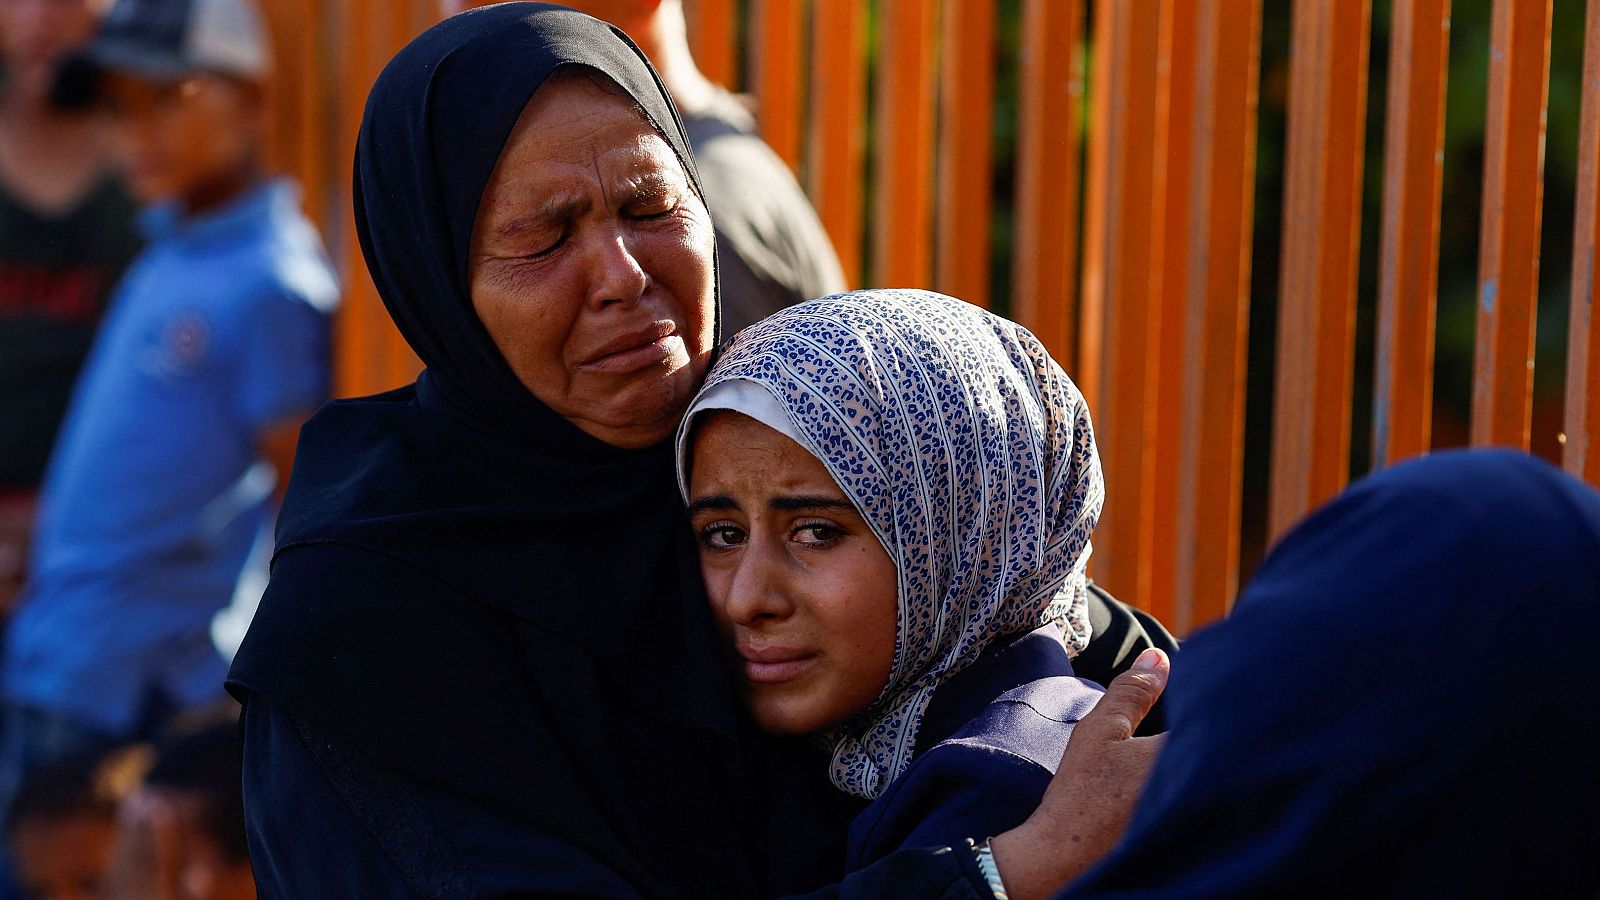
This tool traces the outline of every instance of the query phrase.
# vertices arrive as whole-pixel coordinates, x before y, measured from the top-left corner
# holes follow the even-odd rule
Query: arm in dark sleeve
[[[953,847],[921,848],[901,850],[847,876],[838,883],[802,896],[808,900],[876,900],[887,896],[907,900],[993,900],[994,896],[977,865],[974,855],[965,844]]]
[[[950,742],[935,747],[920,758],[851,824],[847,868],[853,871],[906,848],[948,846],[964,847],[966,839],[981,841],[1021,824],[1037,807],[1053,773],[1034,762],[1001,749],[981,745]]]
[[[304,745],[288,716],[257,697],[245,703],[241,724],[245,749],[243,785],[247,834],[252,865],[259,895],[265,900],[322,896],[405,898],[416,896],[374,839],[348,809]]]

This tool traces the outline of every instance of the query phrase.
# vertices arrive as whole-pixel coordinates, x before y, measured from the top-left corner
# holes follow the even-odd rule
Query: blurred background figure
[[[253,900],[256,894],[245,836],[242,791],[242,751],[237,723],[230,717],[177,736],[161,749],[141,785],[121,804],[119,847],[106,884],[109,894],[125,900]]]
[[[696,66],[689,49],[682,0],[562,0],[567,5],[614,24],[629,35],[656,67],[681,115],[696,158],[715,230],[722,291],[722,331],[724,338],[782,308],[847,288],[837,255],[813,208],[788,167],[757,135],[756,120],[746,102],[706,79]]]
[[[61,58],[88,38],[95,24],[89,0],[0,0],[0,617],[10,610],[23,581],[31,522],[48,455],[107,298],[138,247],[133,201],[109,167],[101,117],[87,110],[62,110],[49,103],[50,86]]]
[[[61,67],[53,95],[59,103],[101,102],[110,113],[116,156],[137,199],[149,204],[141,221],[149,243],[120,283],[71,401],[41,491],[26,584],[8,632],[0,674],[0,811],[35,772],[62,760],[156,733],[173,715],[227,702],[220,686],[227,666],[211,642],[211,619],[229,600],[269,526],[277,473],[287,473],[299,424],[329,393],[329,314],[337,301],[338,284],[292,184],[266,177],[262,161],[269,52],[259,12],[248,0],[118,0],[107,12],[93,41]]]
[[[15,797],[5,830],[6,843],[17,864],[17,878],[25,896],[42,900],[74,900],[103,897],[106,878],[118,843],[118,808],[145,763],[136,750],[120,750],[63,758],[33,773]]]

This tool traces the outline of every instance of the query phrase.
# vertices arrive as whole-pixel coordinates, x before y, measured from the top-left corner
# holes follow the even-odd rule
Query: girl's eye
[[[713,524],[701,530],[700,537],[702,544],[709,549],[727,549],[744,543],[745,537],[744,532],[736,526],[725,524]]]
[[[838,528],[830,525],[817,523],[802,525],[794,533],[794,540],[798,543],[815,546],[823,546],[833,543],[843,534]]]

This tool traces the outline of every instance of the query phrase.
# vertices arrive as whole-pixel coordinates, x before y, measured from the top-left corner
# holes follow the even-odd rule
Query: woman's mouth
[[[625,335],[601,348],[580,367],[594,373],[610,375],[627,374],[660,364],[670,359],[682,346],[682,339],[672,321],[663,321]]]

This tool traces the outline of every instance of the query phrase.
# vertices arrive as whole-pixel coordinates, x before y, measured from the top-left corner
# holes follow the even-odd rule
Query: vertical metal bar
[[[738,88],[736,0],[685,0],[685,9],[692,54],[700,71],[710,80],[730,89]]]
[[[1224,615],[1237,589],[1241,515],[1245,399],[1262,0],[1213,0],[1199,5],[1196,25],[1195,114],[1191,159],[1193,168],[1188,222],[1193,239],[1187,246],[1184,405],[1178,499],[1176,581],[1179,595],[1173,624],[1181,634]]]
[[[1416,0],[1393,6],[1385,146],[1385,175],[1373,417],[1373,459],[1376,467],[1426,452],[1430,446],[1437,270],[1443,153],[1443,122],[1448,62],[1450,0]]]
[[[1012,311],[1015,318],[1033,331],[1067,371],[1077,378],[1075,273],[1080,170],[1079,121],[1083,101],[1082,58],[1083,6],[1081,0],[1024,0],[1016,168],[1016,197]]]
[[[968,0],[959,3],[945,2],[942,12],[942,71],[938,169],[938,214],[936,218],[936,288],[943,292],[981,306],[989,307],[989,233],[992,208],[991,148],[994,71],[995,0]]]
[[[804,17],[801,0],[755,0],[750,41],[753,49],[751,58],[752,80],[757,103],[757,117],[763,138],[793,171],[798,169],[802,144],[801,123],[803,110],[801,76],[802,42],[804,38]]]
[[[1143,598],[1144,606],[1164,622],[1174,621],[1178,591],[1175,580],[1177,552],[1177,499],[1181,457],[1181,428],[1183,419],[1184,339],[1189,244],[1198,237],[1191,231],[1190,212],[1193,171],[1190,163],[1194,137],[1197,3],[1173,2],[1162,4],[1157,69],[1158,116],[1155,146],[1159,155],[1153,186],[1156,227],[1161,231],[1160,288],[1150,299],[1160,306],[1152,347],[1156,365],[1151,389],[1154,411],[1146,441],[1151,450],[1151,536],[1148,548],[1149,586]]]
[[[1093,8],[1093,72],[1091,78],[1084,192],[1082,265],[1076,355],[1077,366],[1071,371],[1090,408],[1097,416],[1103,405],[1100,393],[1104,302],[1106,290],[1105,249],[1108,238],[1106,227],[1109,186],[1108,174],[1112,152],[1110,128],[1111,89],[1113,68],[1113,2],[1099,2]],[[1099,563],[1091,562],[1091,572],[1099,568]]]
[[[882,9],[881,49],[878,67],[876,189],[874,236],[874,280],[879,286],[926,287],[931,275],[934,127],[933,104],[934,95],[935,7],[933,0],[885,0]]]
[[[1336,494],[1348,480],[1351,400],[1353,390],[1354,316],[1363,161],[1370,0],[1296,0],[1284,211],[1283,261],[1279,295],[1278,372],[1274,414],[1270,531],[1277,537],[1310,509]]]
[[[1497,0],[1494,6],[1490,53],[1488,98],[1485,122],[1485,161],[1479,268],[1477,330],[1471,435],[1473,444],[1506,444],[1525,448],[1529,445],[1537,297],[1551,8],[1549,0]]]
[[[863,208],[867,81],[866,74],[867,27],[865,6],[852,0],[815,0],[812,51],[812,106],[808,158],[810,196],[838,254],[849,286],[859,286],[862,280]]]
[[[1110,3],[1097,9],[1097,14],[1110,17],[1109,52],[1108,154],[1102,223],[1095,223],[1104,233],[1101,294],[1084,302],[1101,310],[1103,328],[1101,335],[1085,334],[1086,344],[1100,338],[1099,406],[1095,408],[1098,441],[1107,484],[1107,501],[1096,534],[1097,577],[1137,604],[1149,593],[1149,569],[1141,563],[1148,557],[1153,513],[1150,468],[1153,457],[1149,437],[1154,419],[1153,385],[1157,360],[1152,343],[1159,327],[1160,233],[1153,220],[1157,122],[1156,74],[1160,5],[1153,3]]]
[[[1589,0],[1587,7],[1580,141],[1576,201],[1566,397],[1564,465],[1568,471],[1600,487],[1600,393],[1600,326],[1595,317],[1595,281],[1600,262],[1596,238],[1600,231],[1600,140],[1600,0]]]

